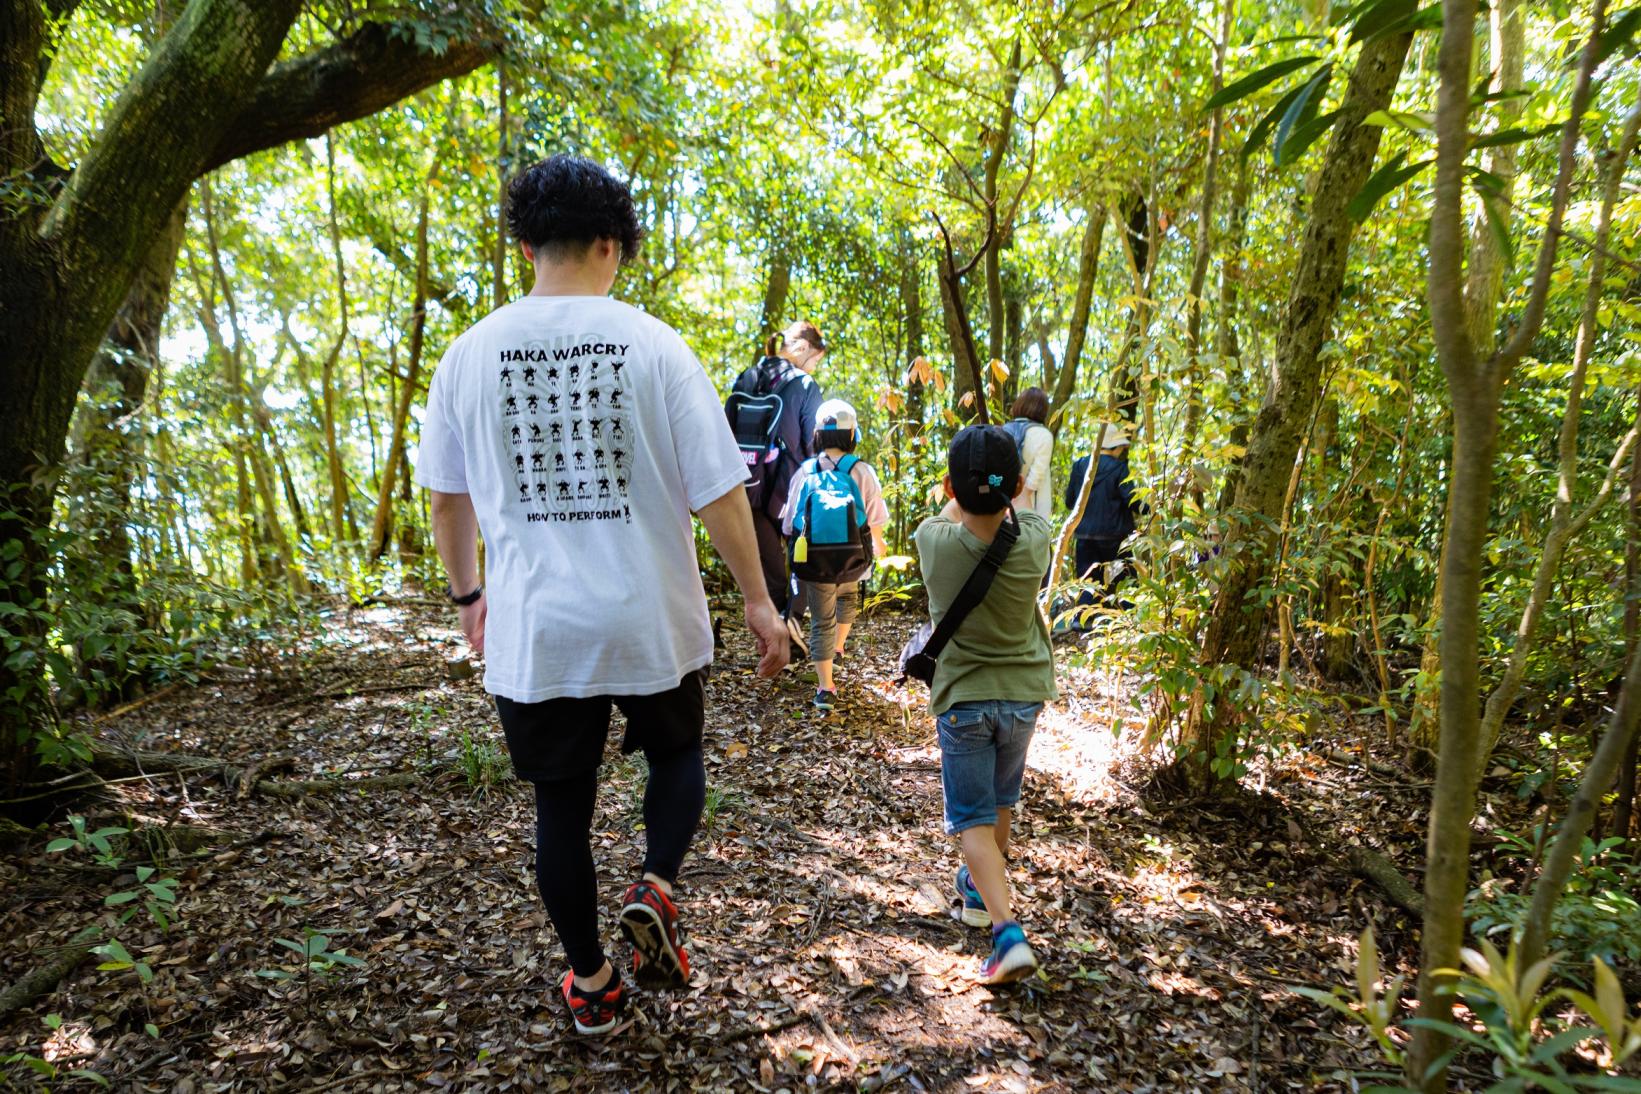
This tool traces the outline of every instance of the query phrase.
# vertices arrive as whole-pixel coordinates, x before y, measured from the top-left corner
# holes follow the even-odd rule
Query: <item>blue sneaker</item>
[[[955,888],[963,904],[960,917],[963,924],[975,927],[990,927],[992,923],[991,917],[984,904],[983,899],[973,883],[968,867],[964,865],[959,867],[955,880]]]
[[[834,709],[836,700],[836,690],[818,689],[813,700],[814,707],[821,712],[830,712]]]
[[[1019,924],[1011,920],[992,928],[994,947],[992,953],[980,963],[981,982],[990,985],[1007,984],[1030,976],[1040,967]]]

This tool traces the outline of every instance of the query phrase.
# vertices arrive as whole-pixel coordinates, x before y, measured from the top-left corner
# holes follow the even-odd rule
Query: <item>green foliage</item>
[[[153,980],[153,969],[147,962],[134,957],[113,931],[129,924],[139,911],[145,913],[152,925],[167,932],[176,921],[178,879],[147,865],[136,865],[133,870],[134,887],[112,890],[103,897],[102,904],[108,911],[102,930],[102,939],[91,951],[104,959],[97,967],[101,971],[133,971],[145,986]],[[127,839],[132,830],[122,826],[106,826],[91,830],[82,815],[69,817],[70,834],[50,840],[45,850],[52,854],[75,852],[103,869],[118,871],[126,863]]]
[[[50,853],[59,853],[72,849],[90,857],[98,864],[107,867],[117,867],[123,860],[123,855],[115,849],[111,839],[129,834],[130,829],[119,826],[107,826],[94,830],[88,830],[85,817],[73,814],[69,819],[72,835],[55,838],[48,843],[46,850]]]
[[[1621,1076],[1618,1069],[1641,1049],[1641,1017],[1633,1018],[1616,976],[1599,957],[1592,961],[1595,994],[1546,986],[1560,955],[1552,955],[1525,969],[1519,967],[1513,948],[1504,956],[1484,939],[1476,950],[1462,949],[1463,969],[1445,969],[1438,974],[1470,1013],[1469,1022],[1410,1018],[1398,1024],[1399,1002],[1406,981],[1400,974],[1385,985],[1371,926],[1359,939],[1355,989],[1295,987],[1291,990],[1326,1006],[1370,1031],[1385,1061],[1400,1069],[1406,1061],[1404,1027],[1438,1029],[1458,1044],[1433,1067],[1440,1070],[1466,1048],[1480,1053],[1485,1064],[1501,1081],[1487,1089],[1500,1092],[1539,1089],[1565,1094],[1580,1090],[1617,1091],[1636,1090],[1635,1081]],[[1413,1087],[1374,1085],[1362,1089],[1383,1092],[1417,1089]],[[1580,1049],[1576,1062],[1562,1059]],[[1594,1026],[1579,1022],[1584,1016],[1594,1021]]]
[[[1610,837],[1597,843],[1585,836],[1575,868],[1551,921],[1550,944],[1581,962],[1592,959],[1627,970],[1641,969],[1641,867],[1620,849],[1622,841]],[[1531,901],[1531,891],[1517,891],[1507,877],[1485,876],[1468,897],[1466,913],[1473,931],[1484,937],[1508,937],[1525,916]],[[1532,876],[1530,865],[1538,859],[1532,844],[1508,833],[1501,833],[1517,851],[1514,873]]]
[[[473,733],[464,727],[461,732],[456,766],[468,788],[476,795],[484,795],[497,785],[512,780],[513,772],[511,762],[504,750],[492,739]]]
[[[357,968],[366,964],[362,958],[348,954],[345,948],[331,949],[332,937],[323,932],[304,926],[302,939],[274,938],[274,944],[297,954],[296,972],[286,968],[261,969],[255,975],[268,979],[282,981],[300,978],[306,986],[313,978],[324,982],[340,969]]]

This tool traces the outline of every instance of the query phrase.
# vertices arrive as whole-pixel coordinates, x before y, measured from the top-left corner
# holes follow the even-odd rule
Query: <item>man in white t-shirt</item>
[[[572,965],[559,988],[580,1033],[613,1030],[626,1001],[623,984],[601,947],[589,832],[612,705],[628,719],[623,751],[643,750],[650,766],[644,806],[647,846],[642,878],[626,891],[619,923],[634,948],[634,978],[661,986],[682,986],[690,977],[671,892],[704,804],[704,685],[714,641],[697,560],[690,513],[698,515],[743,593],[747,625],[758,643],[760,675],[772,676],[788,661],[787,629],[764,587],[744,482],[745,466],[709,378],[685,342],[666,324],[608,296],[621,262],[635,256],[642,237],[628,188],[599,164],[559,154],[522,172],[508,187],[509,225],[536,273],[532,293],[492,312],[451,344],[431,381],[416,470],[417,482],[431,491],[435,540],[469,644],[486,658],[485,686],[495,699],[515,770],[536,787],[538,888]],[[476,542],[483,532],[488,588],[479,585]]]

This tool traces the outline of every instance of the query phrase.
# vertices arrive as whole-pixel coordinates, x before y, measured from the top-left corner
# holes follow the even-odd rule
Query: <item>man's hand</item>
[[[788,664],[790,655],[790,637],[785,623],[769,599],[766,597],[747,603],[745,613],[748,629],[753,634],[760,659],[756,674],[765,678],[771,678],[780,673]]]
[[[474,604],[457,607],[460,627],[470,647],[475,655],[482,656],[484,652],[484,645],[487,616],[487,596],[482,595]]]

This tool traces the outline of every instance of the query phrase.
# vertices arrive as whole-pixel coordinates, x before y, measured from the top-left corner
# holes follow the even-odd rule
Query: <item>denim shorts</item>
[[[1011,808],[1018,803],[1028,747],[1043,704],[996,700],[959,702],[937,717],[938,736],[942,757],[942,776],[946,833],[951,836],[971,827],[996,824],[998,808]]]

